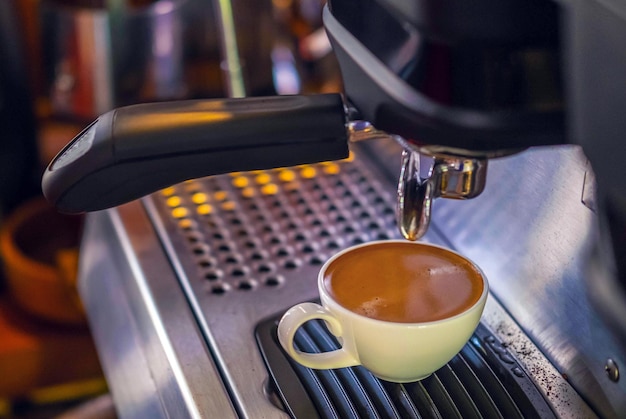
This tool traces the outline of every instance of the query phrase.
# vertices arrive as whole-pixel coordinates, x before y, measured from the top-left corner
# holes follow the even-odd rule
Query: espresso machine
[[[626,186],[619,158],[626,154],[620,110],[626,102],[623,88],[626,60],[619,52],[626,39],[626,8],[616,1],[460,1],[332,0],[323,10],[324,25],[342,73],[345,94],[237,98],[156,103],[120,108],[102,115],[67,145],[51,163],[43,177],[44,194],[64,212],[88,212],[81,251],[80,290],[109,385],[120,417],[619,417],[626,412],[626,385],[619,371],[626,360]],[[451,247],[478,263],[489,279],[491,296],[479,328],[458,357],[427,380],[404,385],[381,382],[358,367],[331,371],[312,371],[294,364],[282,353],[275,336],[276,321],[290,305],[316,297],[316,273],[325,259],[348,245],[400,236]],[[304,350],[324,351],[338,344],[320,323],[306,326],[297,344]]]

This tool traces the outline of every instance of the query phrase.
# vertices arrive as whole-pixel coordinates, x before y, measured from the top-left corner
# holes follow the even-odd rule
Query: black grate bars
[[[282,401],[286,411],[294,418],[465,418],[555,418],[554,414],[545,400],[514,359],[496,338],[483,325],[479,326],[470,341],[452,361],[429,377],[419,382],[404,384],[391,383],[378,379],[361,366],[331,370],[312,370],[293,362],[284,352],[277,341],[276,328],[279,317],[266,320],[257,326],[256,333],[257,342],[269,371],[274,389]],[[338,344],[322,321],[308,321],[297,333],[295,341],[298,348],[306,352],[330,351],[337,348]]]

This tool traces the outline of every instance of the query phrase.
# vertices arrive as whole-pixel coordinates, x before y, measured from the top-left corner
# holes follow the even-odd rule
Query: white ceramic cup
[[[450,361],[463,347],[472,335],[480,320],[488,295],[488,284],[484,274],[476,265],[472,264],[480,274],[480,278],[483,282],[483,290],[478,300],[471,306],[459,314],[440,320],[418,323],[399,323],[373,319],[346,309],[334,300],[326,289],[324,283],[325,272],[331,264],[349,253],[366,246],[377,246],[382,243],[389,243],[394,241],[376,241],[355,246],[341,251],[328,260],[321,269],[318,276],[318,287],[322,305],[307,302],[296,305],[285,313],[278,326],[278,337],[281,345],[294,360],[307,367],[315,369],[330,369],[362,365],[381,379],[394,382],[410,382],[424,379]],[[322,318],[341,344],[341,348],[330,352],[314,353],[301,352],[294,347],[294,338],[297,331],[306,321]],[[434,246],[468,260],[457,253],[439,246],[422,243],[414,243],[417,252],[421,246]]]

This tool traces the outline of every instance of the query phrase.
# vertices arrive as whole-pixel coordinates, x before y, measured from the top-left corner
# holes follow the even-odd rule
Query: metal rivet
[[[608,358],[605,365],[605,370],[610,380],[614,382],[618,382],[619,380],[619,369],[616,362],[612,359]]]

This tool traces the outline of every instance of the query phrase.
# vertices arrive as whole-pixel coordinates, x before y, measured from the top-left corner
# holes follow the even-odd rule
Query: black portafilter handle
[[[43,176],[42,187],[45,197],[62,212],[79,213],[100,210],[120,205],[171,185],[190,179],[231,172],[273,168],[347,158],[349,151],[344,102],[340,94],[322,94],[307,96],[282,96],[179,101],[136,105],[116,109],[102,115],[79,134],[51,161]]]

